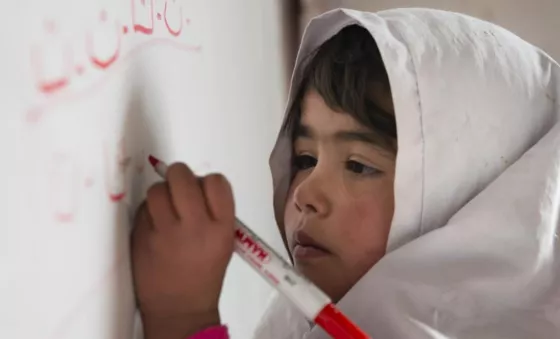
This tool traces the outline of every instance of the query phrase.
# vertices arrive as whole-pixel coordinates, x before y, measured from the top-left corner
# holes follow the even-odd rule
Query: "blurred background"
[[[339,7],[373,12],[387,9],[403,7],[425,7],[453,11],[468,14],[500,25],[512,31],[524,39],[541,48],[558,61],[560,57],[560,40],[557,36],[560,32],[560,0],[535,0],[531,1],[521,0],[286,0],[282,2],[283,29],[286,44],[284,48],[286,52],[288,70],[294,60],[300,38],[306,25],[311,18],[326,11]]]

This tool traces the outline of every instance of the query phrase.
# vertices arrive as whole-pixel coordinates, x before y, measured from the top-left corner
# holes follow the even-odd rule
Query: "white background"
[[[166,161],[185,161],[201,173],[214,170],[224,172],[233,183],[238,216],[275,247],[282,250],[272,213],[272,188],[268,165],[268,157],[281,121],[286,83],[281,47],[280,19],[277,1],[248,0],[238,1],[168,0],[164,16],[165,0],[154,0],[154,22],[152,27],[150,0],[28,0],[5,2],[0,13],[0,40],[2,47],[0,70],[0,104],[3,166],[0,175],[2,218],[0,244],[0,338],[120,339],[132,337],[133,304],[128,256],[130,217],[149,184],[158,178],[145,166],[147,153],[153,153]],[[223,321],[229,324],[234,338],[248,338],[261,314],[272,290],[240,259],[234,258],[228,274],[221,305]],[[134,24],[145,27],[135,32]],[[170,34],[181,29],[179,36]]]

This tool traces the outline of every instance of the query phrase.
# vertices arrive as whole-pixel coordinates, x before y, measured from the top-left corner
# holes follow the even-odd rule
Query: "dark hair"
[[[304,68],[301,82],[283,127],[284,132],[289,133],[293,139],[301,117],[301,106],[304,95],[310,89],[316,90],[331,109],[344,112],[350,115],[361,124],[373,131],[382,142],[384,147],[396,153],[396,140],[397,136],[394,112],[389,112],[380,107],[373,98],[373,86],[380,83],[390,97],[391,91],[389,81],[381,56],[376,43],[370,33],[363,27],[356,25],[352,25],[344,28],[338,33],[323,44],[310,56],[311,60]]]

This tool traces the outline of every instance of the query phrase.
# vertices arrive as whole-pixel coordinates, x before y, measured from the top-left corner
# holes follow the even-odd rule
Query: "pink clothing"
[[[217,326],[211,327],[201,331],[186,339],[229,339],[229,335],[227,327],[224,325],[220,325],[222,326]]]

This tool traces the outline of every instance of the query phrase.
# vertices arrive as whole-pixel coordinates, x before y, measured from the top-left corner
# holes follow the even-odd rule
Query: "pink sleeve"
[[[216,326],[208,328],[197,333],[185,339],[229,339],[229,335],[227,327],[224,325],[220,325],[222,326]]]

